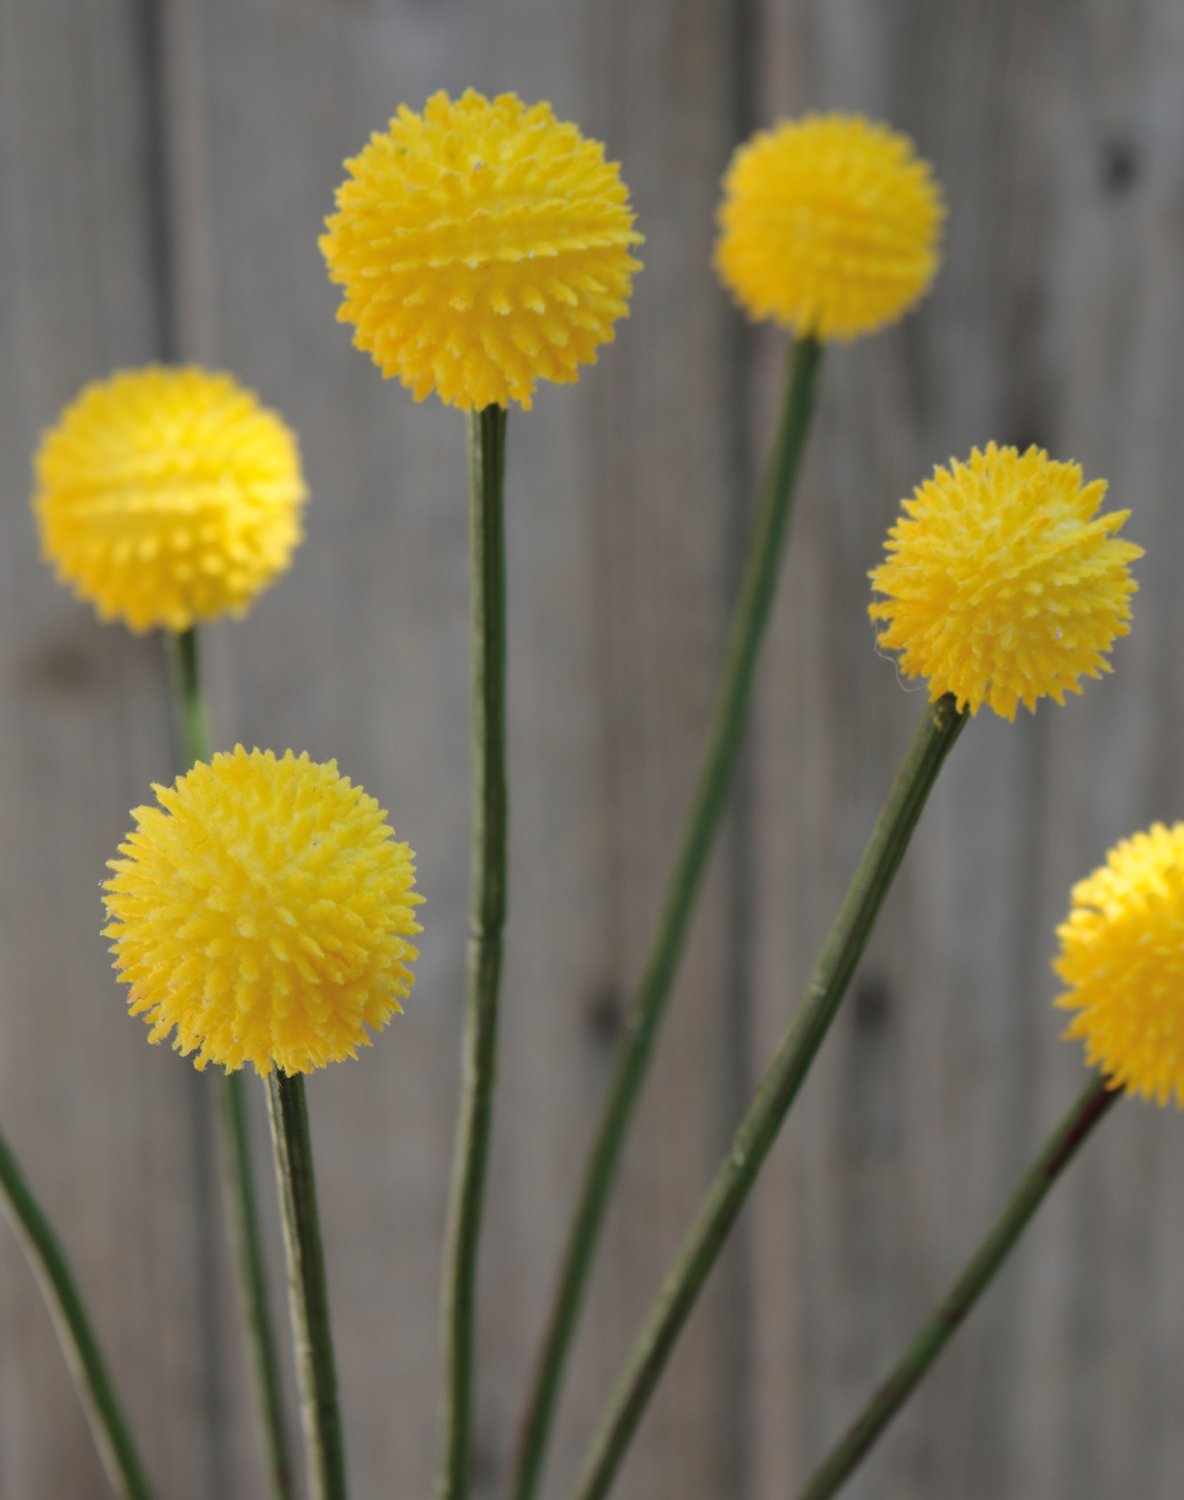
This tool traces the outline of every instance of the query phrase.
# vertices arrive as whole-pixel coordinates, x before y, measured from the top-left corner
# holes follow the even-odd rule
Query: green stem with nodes
[[[153,1500],[153,1493],[119,1402],[81,1296],[55,1234],[27,1184],[6,1141],[0,1135],[0,1189],[6,1209],[41,1286],[113,1489],[124,1500]]]
[[[822,349],[814,338],[803,338],[794,345],[782,408],[733,625],[722,680],[695,792],[648,957],[619,1047],[611,1080],[585,1168],[526,1408],[508,1494],[511,1500],[532,1500],[539,1483],[561,1382],[616,1172],[687,936],[691,916],[724,807],[744,729],[755,672],[772,605],[787,538],[796,481],[812,413]]]
[[[931,1366],[1014,1247],[1031,1218],[1091,1132],[1119,1095],[1104,1080],[1095,1076],[1044,1145],[1004,1209],[963,1270],[925,1320],[903,1357],[801,1492],[799,1500],[826,1500],[838,1492]]]
[[[267,1094],[288,1266],[289,1301],[299,1380],[311,1500],[347,1500],[344,1448],[338,1404],[335,1363],[330,1324],[326,1272],[317,1205],[315,1179],[303,1077],[273,1069],[267,1079]]]
[[[258,1416],[265,1443],[271,1500],[291,1500],[294,1495],[275,1334],[268,1299],[267,1277],[257,1207],[257,1193],[249,1143],[242,1076],[237,1073],[224,1074],[220,1082],[219,1121],[222,1149],[223,1194],[238,1274],[242,1312],[247,1329]],[[175,702],[186,769],[210,758],[211,740],[201,681],[197,631],[192,628],[169,636]]]
[[[936,777],[966,720],[951,695],[929,705],[885,804],[784,1039],[761,1084],[636,1341],[592,1443],[571,1500],[600,1500],[608,1491],[674,1345],[835,1016]]]
[[[472,1443],[477,1267],[496,1063],[498,1002],[507,881],[506,670],[504,495],[506,411],[493,405],[469,417],[472,611],[471,683],[472,853],[461,1103],[454,1159],[443,1297],[445,1364],[442,1429],[436,1500],[463,1500],[468,1493]]]

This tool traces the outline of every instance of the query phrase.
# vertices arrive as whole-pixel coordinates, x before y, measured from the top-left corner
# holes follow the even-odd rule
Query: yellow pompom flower
[[[512,93],[489,100],[471,89],[455,101],[438,91],[419,115],[403,105],[384,133],[375,133],[359,155],[345,164],[350,176],[337,190],[337,207],[320,242],[332,281],[345,288],[338,319],[355,324],[354,345],[370,353],[385,376],[396,376],[421,400],[434,390],[446,404],[469,410],[516,401],[528,409],[538,379],[571,383],[625,314],[637,261],[629,251],[640,241],[617,164],[606,162],[603,145],[584,138],[573,124],[558,122],[546,102],[527,107]]]
[[[1059,1007],[1078,1012],[1064,1035],[1084,1039],[1087,1063],[1100,1066],[1111,1085],[1163,1104],[1173,1097],[1184,1108],[1184,822],[1168,827],[1158,823],[1114,846],[1103,865],[1073,887],[1069,917],[1058,929],[1061,951],[1054,963],[1055,972],[1069,988],[1055,1001]]]
[[[302,1073],[355,1054],[400,1008],[413,983],[416,892],[412,851],[397,841],[378,802],[338,773],[337,765],[239,747],[196,766],[171,788],[153,786],[159,806],[134,809],[135,829],[121,846],[104,889],[116,970],[130,989],[130,1013],[146,1017],[154,1044],[174,1033],[173,1046],[203,1068],[212,1061],[233,1072],[248,1061],[260,1072]]]
[[[895,321],[925,295],[937,272],[944,205],[929,164],[917,156],[911,139],[860,116],[809,115],[757,134],[737,150],[725,174],[715,264],[720,279],[752,319],[770,319],[798,335],[846,341]]]
[[[240,616],[259,592],[286,568],[301,537],[300,509],[306,494],[296,440],[286,425],[230,376],[192,367],[154,367],[119,373],[85,388],[45,435],[35,459],[35,507],[44,555],[62,581],[106,619],[120,619],[138,633],[160,625],[176,632],[223,613]]]
[[[1083,484],[1080,466],[1052,460],[1035,446],[1023,453],[992,443],[962,463],[953,461],[917,488],[886,542],[887,560],[869,574],[875,591],[884,597],[870,606],[870,618],[887,622],[878,639],[879,647],[899,653],[903,672],[928,679],[931,700],[953,693],[960,709],[975,714],[984,703],[1010,721],[1021,701],[1031,711],[1045,694],[1062,704],[1065,692],[1080,692],[1079,678],[1110,670],[1106,655],[1116,638],[1129,632],[1130,599],[1137,587],[1128,567],[1143,549],[1115,536],[1130,512],[1098,514],[1107,488],[1104,480]]]

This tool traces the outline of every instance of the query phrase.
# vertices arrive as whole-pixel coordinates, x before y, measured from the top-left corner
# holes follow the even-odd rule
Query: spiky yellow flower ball
[[[897,320],[926,293],[937,271],[944,208],[938,185],[909,138],[859,116],[811,115],[759,133],[737,150],[725,174],[715,261],[719,277],[748,315],[823,340],[848,340]]]
[[[888,622],[877,643],[899,654],[903,672],[928,679],[931,700],[952,692],[961,708],[975,714],[984,703],[1010,721],[1022,701],[1030,711],[1045,694],[1062,703],[1066,692],[1080,692],[1079,678],[1110,670],[1106,655],[1116,638],[1129,632],[1130,598],[1137,588],[1128,565],[1143,553],[1141,547],[1115,537],[1130,512],[1099,513],[1107,485],[1101,480],[1083,485],[1080,466],[1052,460],[1035,446],[1023,453],[992,443],[962,463],[954,461],[918,487],[886,541],[887,560],[870,573],[873,589],[884,597],[870,606],[871,619]]]
[[[359,155],[345,164],[350,175],[337,191],[337,210],[320,242],[332,280],[345,288],[338,319],[355,324],[354,345],[370,353],[385,376],[397,376],[420,400],[434,390],[446,404],[469,410],[516,401],[528,409],[538,379],[572,383],[600,345],[613,339],[613,322],[626,315],[633,273],[641,268],[630,249],[641,242],[617,164],[606,162],[603,145],[584,138],[573,124],[558,122],[546,102],[527,107],[512,93],[489,100],[471,89],[455,102],[441,91],[428,100],[421,116],[403,105],[385,133],[375,133]]]
[[[1173,1097],[1184,1108],[1184,822],[1168,828],[1158,823],[1114,846],[1103,865],[1073,887],[1069,916],[1058,930],[1061,949],[1053,968],[1068,988],[1055,1002],[1059,1007],[1078,1012],[1064,1035],[1084,1039],[1087,1063],[1100,1066],[1113,1085],[1163,1104]]]
[[[176,632],[223,613],[241,615],[260,591],[285,569],[301,536],[300,510],[306,494],[296,440],[286,425],[230,376],[190,367],[154,367],[118,373],[86,387],[44,437],[35,460],[35,506],[44,556],[60,578],[107,619],[119,618],[138,633],[160,625]]]
[[[318,764],[288,751],[284,756],[240,747],[198,764],[171,788],[154,786],[159,806],[134,809],[135,827],[109,865],[114,873],[104,886],[116,971],[130,987],[130,1013],[145,1015],[154,1044],[174,1033],[173,1046],[203,1068],[212,1060],[232,1072],[248,1061],[260,1072],[302,1073],[355,1054],[399,1009],[413,982],[415,906],[413,854],[407,844],[396,841],[379,803],[338,773],[336,763]]]

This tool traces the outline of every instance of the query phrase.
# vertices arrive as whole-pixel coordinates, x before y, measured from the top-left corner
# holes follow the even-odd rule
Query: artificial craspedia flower
[[[918,487],[888,536],[886,561],[870,573],[873,589],[883,597],[869,607],[872,620],[885,622],[877,645],[898,655],[905,674],[927,678],[932,701],[949,692],[973,715],[984,704],[1010,721],[1021,701],[1031,711],[1046,694],[1062,704],[1066,692],[1080,692],[1080,680],[1110,670],[1107,655],[1115,639],[1129,632],[1130,598],[1137,588],[1129,567],[1143,549],[1116,536],[1130,512],[1099,513],[1106,490],[1104,480],[1083,484],[1080,466],[1052,460],[1035,446],[1024,452],[991,444],[962,463],[953,461]]]
[[[1069,916],[1059,929],[1060,951],[1053,967],[1068,988],[1056,1001],[1061,1008],[1077,1012],[1064,1035],[1084,1040],[1087,1064],[1099,1066],[1113,1085],[1163,1104],[1173,1097],[1184,1108],[1184,822],[1168,828],[1158,823],[1113,847],[1103,865],[1073,887]]]
[[[44,555],[62,581],[94,606],[102,619],[119,619],[138,633],[160,625],[176,632],[221,614],[241,615],[259,592],[286,568],[301,537],[300,510],[306,494],[296,440],[284,422],[229,376],[192,367],[155,367],[119,373],[85,388],[44,437],[36,457],[34,506]]]
[[[556,120],[548,103],[527,106],[511,93],[489,100],[471,89],[454,101],[441,91],[429,99],[421,116],[405,106],[346,167],[350,175],[337,191],[337,207],[320,242],[332,280],[345,289],[337,318],[355,324],[354,343],[371,354],[385,376],[397,376],[421,400],[434,390],[446,404],[470,410],[516,402],[529,409],[537,381],[574,382],[580,365],[594,361],[598,345],[612,340],[614,322],[626,314],[633,273],[641,267],[630,251],[640,240],[617,164],[606,161],[602,144],[583,138],[576,126]]]
[[[927,291],[939,266],[939,239],[944,209],[938,185],[909,138],[859,116],[811,115],[759,133],[737,150],[725,174],[715,261],[718,276],[750,318],[769,319],[799,335],[846,341],[892,322],[909,310]]]
[[[289,751],[282,757],[240,747],[198,764],[171,787],[154,786],[159,806],[134,809],[135,828],[120,847],[104,889],[116,971],[130,989],[130,1013],[145,1016],[153,1043],[172,1035],[176,1051],[234,1070],[249,1062],[262,1074],[275,1067],[294,1075],[352,1056],[398,1011],[413,982],[416,892],[412,851],[395,837],[378,802],[338,773],[335,761],[320,765]]]

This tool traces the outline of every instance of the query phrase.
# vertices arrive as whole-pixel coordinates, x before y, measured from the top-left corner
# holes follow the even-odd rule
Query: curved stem
[[[498,998],[506,904],[507,861],[505,560],[504,521],[505,409],[492,405],[469,418],[471,502],[472,641],[471,683],[472,855],[461,1102],[454,1159],[443,1297],[445,1360],[442,1431],[436,1492],[438,1500],[463,1500],[468,1492],[472,1443],[477,1267],[496,1063]]]
[[[14,1228],[21,1239],[51,1313],[112,1487],[123,1500],[153,1500],[153,1495],[80,1294],[57,1238],[30,1190],[6,1141],[0,1134],[0,1192]]]
[[[573,1500],[600,1500],[608,1491],[676,1341],[838,1009],[937,774],[966,721],[949,694],[928,707],[870,839],[784,1039],[757,1092],[633,1348],[588,1453]]]
[[[303,1077],[273,1069],[267,1078],[267,1095],[287,1258],[290,1309],[300,1385],[302,1416],[311,1500],[347,1500],[344,1449],[337,1396],[336,1374],[329,1313],[327,1282],[317,1205],[315,1179]]]
[[[539,1482],[562,1376],[615,1175],[648,1065],[652,1047],[677,971],[695,902],[725,804],[742,736],[758,658],[769,617],[786,542],[796,481],[811,417],[821,356],[821,344],[807,337],[794,346],[782,407],[703,761],[679,852],[670,877],[656,932],[617,1054],[613,1074],[587,1161],[525,1412],[508,1495],[514,1500],[532,1500]]]
[[[220,1079],[219,1123],[221,1143],[223,1196],[237,1272],[243,1320],[247,1331],[257,1412],[265,1447],[269,1490],[273,1500],[292,1500],[293,1486],[275,1333],[269,1301],[267,1277],[257,1206],[257,1191],[246,1122],[242,1075],[230,1072]],[[169,635],[174,695],[185,769],[210,758],[211,740],[201,681],[197,631],[193,628]]]
[[[931,1366],[1009,1254],[1035,1212],[1099,1120],[1119,1096],[1102,1078],[1093,1078],[1040,1151],[1004,1209],[963,1270],[926,1319],[901,1360],[802,1490],[798,1500],[827,1500],[841,1488]]]

